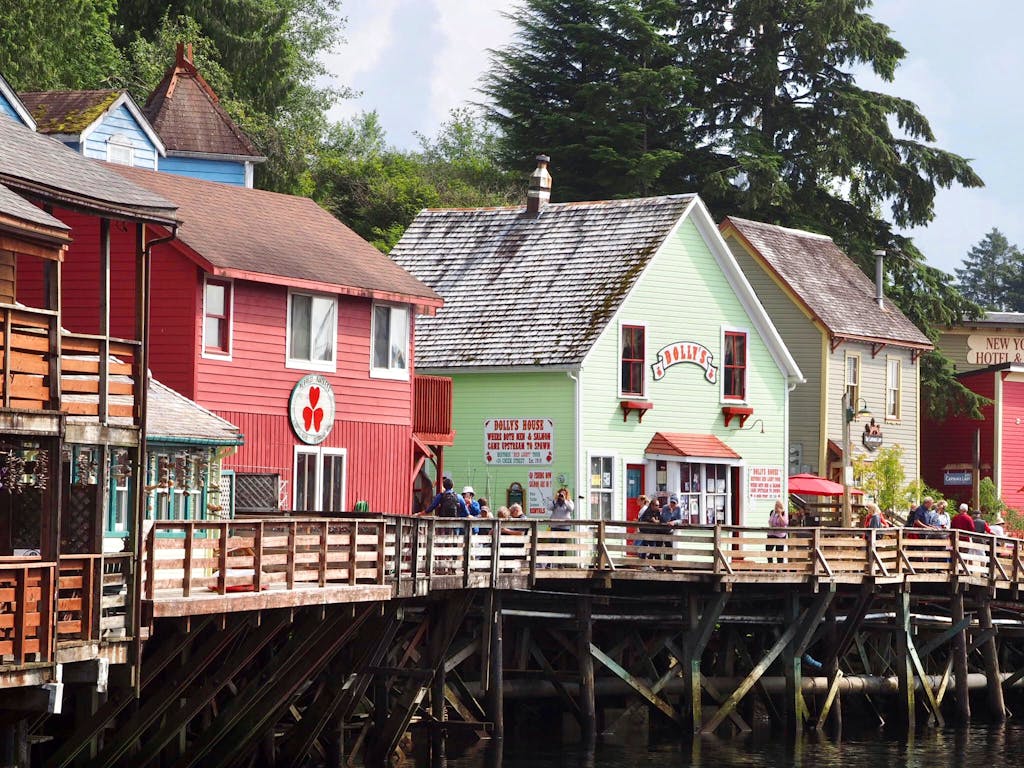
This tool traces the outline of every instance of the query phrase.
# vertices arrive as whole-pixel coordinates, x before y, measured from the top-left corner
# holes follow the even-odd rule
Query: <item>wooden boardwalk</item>
[[[553,531],[550,522],[462,521],[400,516],[354,518],[281,518],[153,523],[144,543],[144,599],[154,616],[177,616],[419,596],[459,588],[532,588],[540,580],[568,579],[643,580],[748,584],[765,583],[875,585],[942,583],[982,587],[1017,595],[1024,575],[1021,540],[959,531],[909,531],[902,529],[789,528],[786,540],[768,538],[768,528],[725,526],[639,529],[634,522],[572,521]],[[782,542],[785,551],[769,552],[767,546]]]

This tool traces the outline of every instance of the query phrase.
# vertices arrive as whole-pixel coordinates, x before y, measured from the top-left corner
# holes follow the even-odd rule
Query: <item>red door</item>
[[[639,511],[639,506],[637,502],[637,497],[644,492],[645,486],[645,465],[641,464],[628,464],[626,468],[626,520],[633,521],[637,519]]]

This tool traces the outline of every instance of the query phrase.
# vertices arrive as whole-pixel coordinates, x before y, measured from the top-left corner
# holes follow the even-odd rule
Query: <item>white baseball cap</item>
[[[462,495],[466,495],[467,494],[472,495],[476,495],[472,486],[465,486],[462,490]]]

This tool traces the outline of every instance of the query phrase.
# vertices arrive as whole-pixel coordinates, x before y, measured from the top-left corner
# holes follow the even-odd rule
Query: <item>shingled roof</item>
[[[223,445],[240,445],[245,441],[238,427],[156,380],[151,378],[149,382],[146,423],[147,438],[158,442],[193,441]]]
[[[175,206],[159,195],[139,187],[112,171],[113,166],[86,158],[52,138],[39,134],[12,120],[0,120],[0,182],[18,193],[36,197],[60,205],[69,205],[118,218],[175,224]]]
[[[641,272],[692,203],[695,195],[675,195],[655,198],[593,202],[547,204],[539,217],[529,216],[522,207],[422,211],[390,254],[397,262],[444,296],[445,305],[436,316],[416,322],[417,365],[423,368],[535,365],[568,366],[578,365],[620,305]]]
[[[346,294],[408,302],[425,307],[441,306],[441,297],[310,199],[118,165],[111,167],[128,180],[176,203],[183,222],[176,235],[202,266],[215,274],[264,282],[282,283]]]
[[[18,223],[37,225],[46,229],[51,236],[67,238],[70,227],[0,184],[0,227],[3,227],[4,218],[12,219]]]
[[[875,285],[851,259],[828,236],[728,216],[719,226],[725,234],[731,226],[766,268],[781,280],[834,337],[853,338],[927,349],[933,348],[931,342],[902,312],[890,299],[884,297],[881,309],[875,301]]]
[[[192,60],[191,47],[179,43],[175,62],[168,70],[162,81],[147,99],[144,112],[164,143],[168,153],[199,153],[243,158],[255,162],[264,160],[255,146],[221,106],[217,95],[197,70]]]
[[[75,91],[49,91],[23,92],[18,94],[36,122],[38,132],[48,134],[77,134],[86,129],[114,103],[122,93],[117,90],[79,90]]]

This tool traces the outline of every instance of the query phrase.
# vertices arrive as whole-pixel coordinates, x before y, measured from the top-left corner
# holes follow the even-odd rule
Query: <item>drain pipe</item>
[[[574,488],[578,499],[584,499],[579,478],[588,476],[586,472],[580,473],[580,465],[583,460],[581,438],[582,434],[581,423],[581,396],[580,389],[581,385],[580,378],[582,367],[574,374],[573,370],[566,371],[566,375],[574,384],[574,433],[575,449],[574,472]],[[576,514],[577,520],[582,516],[577,504]]]

